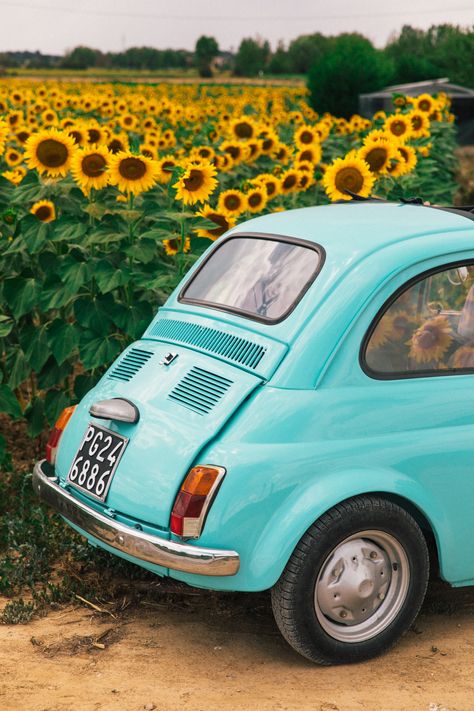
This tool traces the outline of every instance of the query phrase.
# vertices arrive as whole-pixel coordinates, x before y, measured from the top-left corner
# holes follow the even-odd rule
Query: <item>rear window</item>
[[[240,314],[256,320],[275,322],[283,320],[295,307],[315,278],[322,264],[322,249],[310,243],[301,243],[284,238],[240,236],[230,238],[214,249],[180,294],[180,301],[194,303]]]

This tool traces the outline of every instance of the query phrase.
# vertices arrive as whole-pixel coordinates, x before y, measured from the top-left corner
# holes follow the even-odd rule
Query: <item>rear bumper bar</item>
[[[59,485],[57,477],[48,476],[44,468],[45,460],[35,463],[33,474],[33,487],[38,496],[66,519],[94,538],[136,559],[178,571],[209,576],[231,576],[238,572],[240,563],[239,556],[235,551],[211,549],[168,540],[137,530],[116,521],[94,510],[75,498]]]

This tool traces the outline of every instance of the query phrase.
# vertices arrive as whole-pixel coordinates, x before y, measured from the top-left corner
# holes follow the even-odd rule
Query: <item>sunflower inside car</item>
[[[45,458],[36,464],[33,477],[35,491],[91,543],[160,575],[212,590],[270,591],[275,620],[285,639],[302,655],[321,665],[361,661],[387,650],[410,628],[423,601],[430,572],[454,586],[474,585],[474,550],[466,544],[474,535],[473,425],[474,343],[474,217],[473,212],[367,199],[270,214],[234,226],[214,242],[191,269],[137,342],[129,346],[77,406],[64,409],[51,433]],[[198,189],[213,178],[211,170],[196,176],[190,170],[179,179]],[[357,166],[348,176],[358,180]]]

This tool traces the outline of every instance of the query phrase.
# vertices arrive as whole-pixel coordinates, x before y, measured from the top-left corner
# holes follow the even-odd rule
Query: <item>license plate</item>
[[[67,476],[67,482],[90,496],[104,502],[107,495],[113,476],[129,440],[122,436],[103,427],[90,423],[87,429]]]

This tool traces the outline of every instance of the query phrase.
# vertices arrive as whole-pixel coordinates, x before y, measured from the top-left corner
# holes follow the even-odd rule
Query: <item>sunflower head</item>
[[[45,223],[48,223],[55,220],[56,216],[55,208],[54,203],[48,200],[41,200],[34,203],[30,211],[37,219]]]
[[[65,176],[70,168],[71,161],[76,149],[73,139],[67,134],[54,129],[41,131],[27,139],[25,156],[28,162],[29,168],[36,168],[40,174],[44,173],[52,177]]]
[[[323,185],[327,193],[331,200],[350,200],[351,198],[347,191],[350,191],[365,198],[370,195],[375,179],[367,163],[357,156],[351,156],[343,159],[339,158],[334,161],[333,164],[326,168],[323,178]]]
[[[236,223],[236,218],[212,208],[206,203],[197,214],[205,219],[215,223],[216,227],[209,229],[196,229],[196,234],[200,237],[207,238],[212,240],[216,239],[233,227]]]
[[[231,189],[220,193],[218,201],[218,211],[225,214],[236,216],[240,215],[246,208],[246,200],[245,196],[240,190]]]
[[[246,195],[247,209],[249,212],[256,213],[261,212],[265,208],[268,199],[266,191],[264,187],[257,186],[247,191]]]
[[[156,181],[158,172],[158,167],[157,162],[143,155],[136,155],[128,151],[122,151],[110,157],[110,183],[116,185],[121,192],[137,195],[153,187]]]
[[[395,147],[387,140],[381,138],[374,141],[367,141],[358,152],[358,157],[362,159],[369,167],[372,173],[376,174],[383,174],[387,172],[391,160],[395,155]]]
[[[110,163],[110,154],[108,150],[105,146],[91,146],[90,148],[77,150],[72,160],[71,167],[71,171],[74,178],[85,194],[89,194],[91,188],[100,189],[106,186],[109,180],[109,175],[108,171]]]
[[[446,352],[452,342],[451,327],[446,317],[442,316],[438,316],[423,323],[413,334],[410,343],[410,355],[417,363],[424,364],[440,361]]]
[[[217,172],[214,166],[208,162],[203,161],[195,163],[191,163],[186,166],[182,174],[178,180],[173,186],[176,190],[176,199],[181,200],[186,204],[193,204],[206,201],[217,186],[217,181],[215,177]]]

